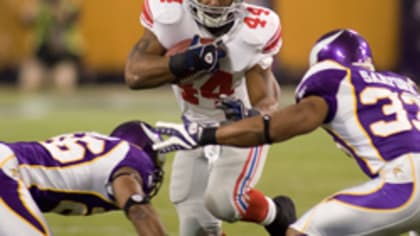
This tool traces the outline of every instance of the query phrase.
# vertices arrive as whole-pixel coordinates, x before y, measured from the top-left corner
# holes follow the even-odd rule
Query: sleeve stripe
[[[149,1],[150,0],[145,0],[143,6],[143,10],[142,19],[147,25],[152,26],[153,24],[153,19],[150,8]]]
[[[146,26],[150,28],[154,27],[153,26],[153,24],[145,19],[144,15],[142,14],[140,18],[140,22],[141,22]]]
[[[276,32],[273,36],[268,42],[263,49],[264,54],[265,53],[268,52],[279,45],[280,40],[281,42],[282,36],[282,31],[280,26],[279,26],[276,31]]]

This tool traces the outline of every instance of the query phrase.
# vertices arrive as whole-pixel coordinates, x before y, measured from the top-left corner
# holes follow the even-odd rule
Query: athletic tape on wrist
[[[217,144],[216,135],[216,133],[217,127],[207,127],[203,129],[202,134],[198,141],[198,142],[200,145]]]

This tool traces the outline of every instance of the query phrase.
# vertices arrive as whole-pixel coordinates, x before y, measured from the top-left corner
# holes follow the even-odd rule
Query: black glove
[[[219,59],[220,59],[226,56],[225,50],[221,46],[221,41],[211,43],[207,44],[201,44],[200,40],[200,36],[195,35],[192,40],[190,45],[188,49],[184,52],[176,54],[170,57],[169,64],[169,68],[172,74],[177,78],[183,78],[197,72],[212,72],[219,68]]]
[[[227,120],[228,121],[237,121],[246,118],[258,115],[261,113],[259,111],[253,108],[250,109],[246,108],[242,101],[239,99],[234,98],[226,96],[227,95],[221,95],[219,100],[216,105],[217,108],[222,109],[224,113]]]

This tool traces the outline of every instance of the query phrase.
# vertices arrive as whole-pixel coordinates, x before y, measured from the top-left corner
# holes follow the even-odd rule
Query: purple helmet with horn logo
[[[341,64],[346,65],[352,65],[364,67],[369,69],[374,70],[371,48],[365,38],[353,30],[347,29],[339,29],[327,33],[317,40],[311,51],[310,56],[310,65],[317,63],[324,60],[333,60]]]

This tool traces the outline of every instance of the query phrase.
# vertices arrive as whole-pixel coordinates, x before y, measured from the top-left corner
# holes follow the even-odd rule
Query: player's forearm
[[[272,142],[279,142],[287,140],[296,136],[304,134],[312,131],[322,124],[323,119],[319,119],[314,116],[313,115],[312,111],[308,109],[308,104],[295,104],[285,107],[284,109],[278,110],[272,113],[269,126],[269,135]]]
[[[156,56],[152,55],[143,55],[130,58],[127,62],[125,69],[125,80],[128,85],[131,89],[137,89],[157,87],[166,83],[170,83],[175,79],[174,75],[170,72],[169,67],[169,57]]]
[[[280,105],[280,87],[276,80],[276,79],[272,73],[270,73],[268,85],[269,83],[270,85],[265,97],[264,97],[256,104],[256,108],[260,110],[262,114],[267,114],[274,111],[278,109]]]
[[[217,128],[215,135],[217,144],[226,145],[236,146],[241,147],[245,147],[263,144],[264,142],[264,138],[262,130],[263,130],[263,124],[261,121],[261,116],[254,116],[256,117],[249,118],[223,126]]]
[[[323,119],[313,119],[312,113],[307,112],[308,109],[305,104],[301,104],[297,105],[291,105],[281,110],[277,110],[270,114],[271,119],[268,123],[264,124],[262,116],[258,116],[246,119],[224,126],[218,128],[215,135],[217,144],[244,147],[258,145],[271,142],[280,142],[291,138],[295,136],[309,132],[315,129],[322,123]]]
[[[247,83],[250,100],[252,106],[263,114],[266,114],[278,109],[279,105],[280,87],[276,80],[274,75],[270,69],[263,70],[258,65],[251,70],[247,74]]]
[[[133,206],[129,211],[128,216],[130,220],[133,224],[138,234],[142,236],[163,236],[167,235],[165,229],[152,205],[143,205],[141,206]]]

